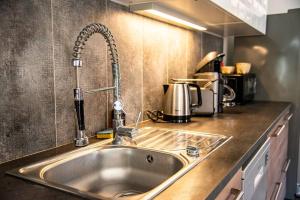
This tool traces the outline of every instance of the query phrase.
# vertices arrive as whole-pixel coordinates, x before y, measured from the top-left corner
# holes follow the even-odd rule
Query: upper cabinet
[[[231,14],[238,18],[243,22],[244,22],[250,26],[251,26],[264,35],[266,31],[267,9],[267,0],[209,0],[212,2],[230,14]]]
[[[205,32],[220,36],[241,36],[260,35],[265,34],[266,30],[267,10],[267,0],[110,0],[130,7],[136,7],[137,4],[147,3],[151,3],[170,11],[178,16],[182,16],[186,20],[202,26],[206,28]]]

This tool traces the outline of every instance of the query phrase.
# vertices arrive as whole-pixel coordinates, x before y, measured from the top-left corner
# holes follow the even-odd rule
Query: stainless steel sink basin
[[[184,162],[180,159],[172,155],[159,152],[127,147],[105,147],[82,156],[59,163],[55,163],[41,170],[41,178],[49,182],[74,188],[78,190],[90,193],[97,194],[102,197],[109,198],[140,194],[147,192],[159,185],[178,171],[184,166]]]
[[[9,174],[62,190],[85,197],[93,199],[151,199],[169,186],[191,169],[229,138],[222,136],[214,136],[210,138],[205,135],[201,137],[202,144],[209,144],[209,148],[202,152],[199,157],[190,157],[186,155],[184,147],[174,150],[162,150],[165,142],[170,149],[170,142],[175,142],[184,141],[182,135],[186,139],[189,135],[183,135],[177,132],[173,134],[172,132],[159,130],[154,131],[157,137],[164,138],[169,138],[167,143],[164,139],[157,147],[157,140],[154,148],[147,147],[155,142],[146,142],[151,134],[154,138],[153,130],[145,129],[143,134],[138,137],[136,141],[140,141],[134,146],[116,146],[108,145],[109,141],[97,143],[44,161],[20,168],[9,171]],[[199,135],[195,136],[189,137],[198,139]]]

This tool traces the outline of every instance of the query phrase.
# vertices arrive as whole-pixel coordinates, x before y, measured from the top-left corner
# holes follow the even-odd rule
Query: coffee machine
[[[235,93],[233,89],[227,85],[221,73],[221,66],[223,65],[222,60],[225,55],[224,53],[218,53],[217,50],[209,53],[198,63],[196,72],[194,75],[194,79],[190,79],[200,86],[201,90],[202,98],[202,105],[197,107],[193,108],[193,115],[212,115],[216,113],[220,113],[223,112],[223,106],[233,106],[232,101],[235,97]],[[192,100],[195,95],[192,90]]]
[[[204,115],[212,115],[216,113],[222,112],[223,107],[221,103],[222,101],[222,93],[223,89],[220,78],[219,73],[215,72],[203,72],[201,73],[197,73],[194,75],[194,79],[197,85],[199,85],[201,89],[201,92],[203,101],[202,105],[197,107],[193,108],[193,114]],[[192,96],[192,99],[194,99],[194,91],[191,92]]]

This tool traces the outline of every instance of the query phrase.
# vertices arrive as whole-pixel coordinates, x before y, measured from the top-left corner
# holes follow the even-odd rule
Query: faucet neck
[[[122,118],[122,114],[123,106],[121,101],[120,76],[120,67],[118,61],[118,54],[113,36],[106,26],[98,23],[94,23],[89,25],[82,29],[78,36],[73,49],[73,56],[74,58],[72,62],[73,66],[76,71],[76,90],[81,91],[79,78],[80,78],[79,68],[82,67],[82,62],[80,58],[82,49],[83,49],[86,42],[92,35],[96,33],[100,33],[105,39],[108,45],[109,50],[111,57],[112,69],[114,89],[114,113],[113,120],[114,118],[113,126],[115,138],[117,137],[118,131],[119,128],[124,126],[124,121]],[[78,125],[82,125],[80,130],[80,134],[77,134],[75,140],[80,140],[84,137],[86,137],[84,133],[84,128],[82,131],[82,127],[84,127],[83,102],[83,96],[80,100],[80,105],[77,100],[75,96],[75,104],[77,115],[77,121]],[[81,116],[79,119],[78,115],[79,111]],[[78,104],[81,106],[77,106]]]
[[[114,92],[114,105],[116,101],[121,103],[121,93],[120,88],[121,90],[120,81],[120,67],[118,63],[114,64],[112,64],[113,81],[115,83],[113,83],[115,87]],[[119,106],[121,106],[120,110],[124,109],[123,108],[122,105]]]
[[[119,101],[120,101],[121,97],[120,86],[120,69],[118,57],[118,53],[113,35],[105,25],[98,23],[93,23],[89,25],[88,25],[84,28],[82,30],[79,34],[75,42],[75,44],[73,48],[73,66],[76,68],[77,86],[79,89],[79,77],[78,68],[82,66],[82,62],[80,58],[81,54],[81,52],[84,48],[85,45],[87,41],[92,35],[96,33],[100,33],[104,38],[106,41],[108,45],[108,49],[110,53],[112,66],[112,70],[114,86],[115,86],[114,93],[114,102]]]

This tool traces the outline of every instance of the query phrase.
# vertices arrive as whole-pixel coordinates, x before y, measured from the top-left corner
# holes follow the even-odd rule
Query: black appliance
[[[254,73],[250,73],[248,74],[235,74],[225,75],[224,73],[223,77],[227,85],[232,88],[235,92],[236,94],[236,98],[232,101],[234,102],[241,105],[251,101],[255,99],[254,98],[256,93],[256,76]]]

